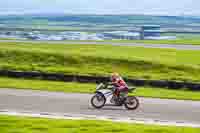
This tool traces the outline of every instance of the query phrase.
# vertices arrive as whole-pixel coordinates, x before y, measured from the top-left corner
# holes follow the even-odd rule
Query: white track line
[[[19,112],[3,110],[1,112],[0,110],[0,115],[20,116],[30,117],[41,118],[59,119],[77,120],[102,120],[116,122],[125,122],[129,123],[144,124],[153,125],[170,126],[187,127],[200,128],[200,124],[186,123],[180,122],[175,122],[163,121],[147,119],[140,119],[134,118],[136,119],[126,118],[119,118],[121,119],[116,118],[112,118],[104,116],[87,115],[83,115],[65,114],[59,114],[45,113],[41,113],[23,112]]]

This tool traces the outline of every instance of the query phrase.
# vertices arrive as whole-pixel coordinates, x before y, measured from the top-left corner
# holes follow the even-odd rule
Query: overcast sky
[[[13,12],[22,13],[29,13],[34,12],[49,13],[47,12],[56,13],[63,12],[67,13],[82,14],[133,14],[154,14],[177,15],[181,15],[185,14],[196,15],[200,15],[200,0],[0,0],[0,12],[1,14],[8,13],[15,13]]]

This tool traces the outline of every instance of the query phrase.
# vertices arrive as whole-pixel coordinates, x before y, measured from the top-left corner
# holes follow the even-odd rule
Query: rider
[[[118,97],[122,97],[123,98],[127,97],[128,93],[128,85],[126,83],[118,73],[113,73],[111,74],[111,78],[112,86],[113,84],[115,88],[116,86],[116,92],[115,93]]]

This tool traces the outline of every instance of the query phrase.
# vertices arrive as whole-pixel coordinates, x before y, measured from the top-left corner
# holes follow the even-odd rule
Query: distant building
[[[146,39],[144,38],[155,37],[160,37],[161,32],[160,27],[159,25],[143,25],[142,27],[141,25],[140,38],[142,40]]]
[[[103,34],[105,38],[115,39],[126,40],[134,40],[139,39],[140,35],[140,34],[135,32],[121,31],[115,31],[111,32],[104,32]]]
[[[159,25],[144,25],[139,28],[141,28],[140,32],[136,32],[129,30],[131,31],[119,31],[107,32],[103,33],[104,35],[104,37],[113,39],[128,40],[136,40],[140,39],[142,40],[150,38],[154,38],[153,39],[157,37],[159,38],[161,36],[161,32],[160,27]]]

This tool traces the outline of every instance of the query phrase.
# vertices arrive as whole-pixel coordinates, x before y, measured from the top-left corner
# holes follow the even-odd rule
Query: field
[[[96,84],[88,84],[84,83],[68,82],[51,81],[39,80],[34,80],[20,79],[10,78],[0,77],[0,88],[10,88],[30,90],[34,90],[51,91],[59,92],[74,93],[93,93],[95,92]],[[162,88],[142,87],[138,87],[135,92],[129,94],[132,95],[141,96],[145,97],[162,98],[175,99],[194,100],[199,101],[200,99],[200,92],[196,92],[185,89],[177,90],[167,89]]]
[[[85,42],[106,42],[111,43],[109,42],[118,43],[134,43],[151,44],[163,44],[180,45],[200,45],[200,35],[195,35],[179,34],[166,34],[167,37],[167,35],[170,36],[177,36],[177,39],[173,40],[118,40],[120,39],[112,40],[100,40],[94,41],[96,40],[81,40],[82,41]],[[63,42],[80,42],[80,41],[80,40],[66,40],[66,41]]]
[[[192,38],[179,35],[176,37],[179,38],[180,36],[180,39],[170,40],[113,40],[108,42],[124,42],[125,44],[125,42],[129,43],[127,42],[132,43],[130,42],[135,43],[151,44],[175,44],[180,45],[178,44],[183,45],[200,45],[200,41],[199,36],[194,39]]]
[[[120,39],[112,40],[96,40],[98,41],[94,40],[81,40],[83,42],[99,42],[112,43],[110,42],[115,43],[134,43],[151,44],[164,44],[181,45],[200,45],[200,35],[189,35],[189,36],[184,34],[182,35],[183,34],[178,35],[170,34],[172,36],[177,36],[177,39],[173,40],[118,40]],[[67,41],[59,41],[62,42],[80,42],[80,40],[65,40]]]
[[[0,40],[19,40],[16,38],[1,38],[0,36]]]
[[[58,73],[72,74],[87,75],[92,75],[109,76],[111,72],[117,71],[118,72],[125,77],[133,78],[148,79],[154,79],[197,82],[200,81],[200,75],[196,73],[200,73],[200,62],[199,60],[200,56],[199,51],[185,51],[181,50],[161,49],[152,49],[135,47],[119,46],[118,47],[109,45],[83,45],[45,44],[32,44],[27,42],[13,43],[6,43],[0,42],[0,70],[33,71],[49,72]]]
[[[200,129],[198,128],[175,127],[173,126],[160,126],[150,125],[134,124],[120,123],[116,123],[104,121],[84,120],[57,120],[49,119],[35,118],[25,117],[5,116],[0,116],[0,131],[3,133],[9,133],[13,132],[18,133],[56,133],[60,132],[73,133],[92,133],[96,132],[105,133],[111,132],[122,133],[131,133],[135,132],[144,133],[174,133],[199,133]]]

